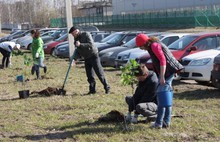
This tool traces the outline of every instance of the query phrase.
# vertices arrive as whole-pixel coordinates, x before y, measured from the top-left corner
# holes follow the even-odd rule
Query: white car
[[[120,52],[117,56],[115,60],[115,65],[116,67],[123,66],[128,63],[131,59],[137,59],[138,62],[143,62],[138,60],[143,56],[145,56],[149,54],[147,51],[142,50],[138,48],[134,48],[136,49],[132,49],[122,52]],[[188,33],[164,33],[162,34],[161,34],[157,36],[160,40],[162,42],[168,46],[170,44],[180,38],[184,36],[190,34]],[[153,33],[152,35],[154,36]]]
[[[180,75],[182,79],[187,79],[194,80],[199,83],[201,84],[205,84],[210,82],[211,80],[211,72],[213,68],[213,62],[215,57],[219,54],[220,54],[220,47],[216,48],[218,49],[212,49],[204,51],[203,51],[186,56],[181,60],[181,64],[184,65],[184,68]]]

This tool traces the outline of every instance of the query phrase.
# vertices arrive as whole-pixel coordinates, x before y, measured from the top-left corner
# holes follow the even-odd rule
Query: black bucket
[[[29,96],[29,90],[20,90],[22,91],[18,91],[19,95],[19,98],[24,99],[24,98],[28,98]]]

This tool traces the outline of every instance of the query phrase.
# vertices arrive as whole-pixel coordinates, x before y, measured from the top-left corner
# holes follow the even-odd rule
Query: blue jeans
[[[170,125],[171,119],[172,106],[166,107],[158,106],[157,112],[157,116],[155,125],[160,126],[158,127],[162,127],[163,126],[163,122],[164,122],[168,125]],[[166,79],[165,82],[166,84],[170,84],[168,85],[159,85],[156,91],[156,92],[160,92],[170,90],[170,88],[172,92],[172,83],[174,76],[175,75],[172,75]]]

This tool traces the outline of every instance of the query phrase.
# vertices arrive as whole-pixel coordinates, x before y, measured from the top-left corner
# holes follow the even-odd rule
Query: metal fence
[[[73,18],[73,24],[76,25],[90,25],[99,26],[120,27],[156,27],[160,28],[167,27],[214,27],[220,27],[220,8],[214,8],[216,9],[211,9],[198,10],[196,9],[174,10],[169,10],[163,11],[149,12],[138,14],[126,14],[122,15],[102,16],[95,16],[77,17]],[[66,22],[65,18],[59,18],[55,19],[51,19],[51,27],[64,27],[66,26]]]

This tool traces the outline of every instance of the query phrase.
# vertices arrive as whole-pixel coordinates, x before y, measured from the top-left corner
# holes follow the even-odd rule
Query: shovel
[[[58,95],[66,95],[66,90],[64,90],[65,85],[70,71],[71,66],[73,59],[72,59],[69,65],[65,78],[62,88],[61,87],[58,91]]]

